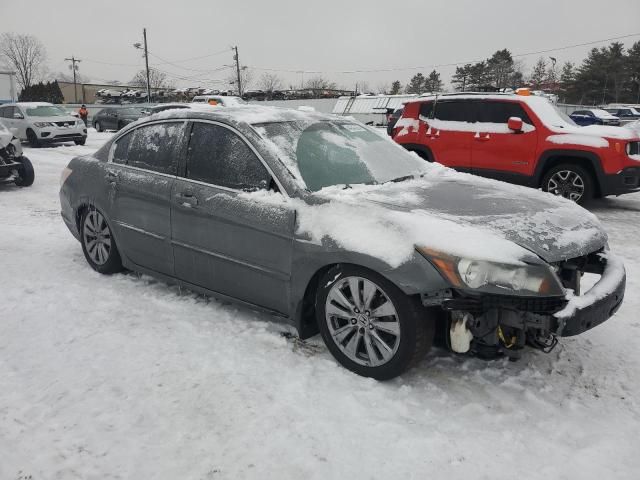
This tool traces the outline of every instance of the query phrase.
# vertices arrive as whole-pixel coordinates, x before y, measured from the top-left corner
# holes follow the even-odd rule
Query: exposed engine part
[[[537,331],[533,332],[527,332],[527,344],[533,348],[535,348],[545,353],[549,353],[557,346],[558,342],[557,336],[555,334],[547,332],[548,333]]]
[[[449,330],[450,344],[450,348],[457,353],[465,353],[469,351],[473,339],[473,335],[467,326],[468,321],[470,324],[473,320],[473,316],[470,314],[457,311],[452,313],[451,325]]]

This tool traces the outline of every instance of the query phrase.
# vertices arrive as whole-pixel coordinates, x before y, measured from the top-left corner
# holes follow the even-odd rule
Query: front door
[[[271,175],[248,143],[235,131],[222,124],[195,122],[191,131],[187,159],[182,178],[176,180],[171,200],[172,236],[176,276],[188,282],[237,299],[282,313],[288,312],[292,248],[295,214],[283,194],[267,190],[272,184]]]
[[[167,275],[174,275],[173,254],[171,246],[171,193],[175,183],[179,159],[184,151],[186,122],[177,122],[173,121],[141,126],[117,140],[112,160],[107,166],[106,173],[112,189],[111,202],[111,219],[115,229],[119,247],[128,259],[139,266]]]
[[[534,169],[538,134],[533,123],[521,105],[516,102],[486,100],[477,103],[475,111],[478,130],[473,139],[471,150],[471,160],[473,173],[494,178],[513,180],[519,176],[524,176],[528,177],[533,174]],[[507,123],[510,117],[517,117],[523,120],[523,129],[519,132],[508,130]]]

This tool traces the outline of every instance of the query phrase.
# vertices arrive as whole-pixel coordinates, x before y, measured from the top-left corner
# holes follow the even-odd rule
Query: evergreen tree
[[[465,91],[469,90],[469,84],[470,72],[472,68],[472,64],[467,64],[462,67],[456,67],[456,70],[451,79],[451,83],[456,91]]]
[[[425,92],[440,92],[443,87],[443,82],[441,81],[440,74],[434,69],[427,77],[424,82]]]
[[[395,80],[392,84],[390,94],[392,95],[396,95],[401,93],[402,86],[400,81],[399,80]]]
[[[422,73],[418,73],[412,77],[409,83],[406,88],[406,93],[411,94],[422,94],[425,90],[425,79]]]
[[[540,57],[534,66],[530,79],[531,86],[535,89],[541,89],[544,82],[545,82],[547,74],[547,65],[546,60],[542,57]]]
[[[512,55],[508,49],[503,49],[495,52],[486,62],[489,84],[490,85],[498,89],[502,89],[511,86],[514,73],[514,63]]]

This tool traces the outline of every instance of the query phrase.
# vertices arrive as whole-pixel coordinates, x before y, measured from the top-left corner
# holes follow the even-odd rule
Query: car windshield
[[[254,127],[261,136],[274,144],[285,163],[293,162],[307,189],[314,191],[333,185],[368,184],[376,184],[407,179],[425,172],[425,162],[388,139],[356,123],[345,121],[293,121],[255,124]]]
[[[60,108],[52,105],[42,105],[40,106],[30,107],[26,108],[26,115],[33,117],[43,117],[62,116],[66,116],[69,114]]]
[[[601,118],[604,117],[610,117],[612,114],[602,109],[591,109],[591,113],[592,111],[596,116]]]

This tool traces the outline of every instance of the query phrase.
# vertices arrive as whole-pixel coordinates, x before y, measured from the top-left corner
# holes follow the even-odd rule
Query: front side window
[[[532,125],[532,123],[527,114],[520,104],[515,102],[499,101],[483,101],[478,104],[477,109],[477,121],[487,123],[506,124],[511,117],[518,117],[525,123]]]
[[[229,129],[218,125],[203,123],[195,123],[192,130],[188,155],[186,177],[192,179],[228,188],[248,190],[266,188],[270,181],[270,175],[251,148],[235,133]]]
[[[117,163],[125,163],[130,166],[172,175],[176,175],[178,160],[184,141],[185,122],[167,122],[140,127],[117,140],[113,161]]]

